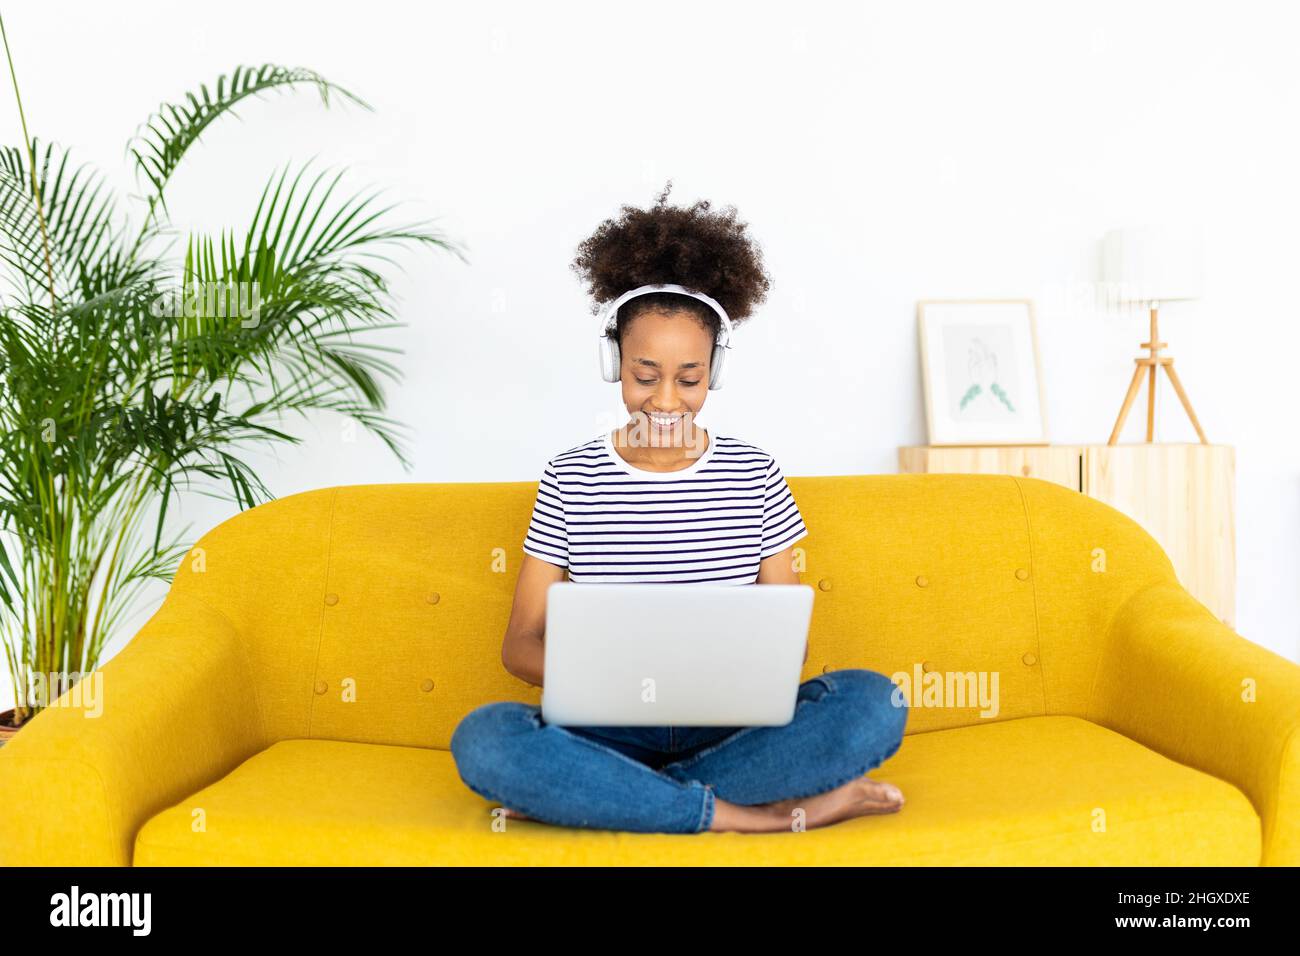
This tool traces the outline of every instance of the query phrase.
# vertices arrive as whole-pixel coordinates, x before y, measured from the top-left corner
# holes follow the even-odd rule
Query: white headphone
[[[725,310],[716,300],[702,293],[689,290],[679,284],[650,284],[625,292],[602,310],[600,316],[599,359],[603,380],[611,383],[620,381],[620,369],[621,361],[618,343],[611,334],[611,318],[616,318],[618,308],[629,299],[646,293],[664,291],[676,292],[693,297],[707,304],[719,315],[723,326],[721,335],[713,347],[710,364],[709,390],[721,389],[725,350],[730,349],[732,324]]]

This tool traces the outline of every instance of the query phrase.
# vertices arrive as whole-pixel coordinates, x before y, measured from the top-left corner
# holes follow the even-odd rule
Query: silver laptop
[[[813,605],[813,589],[808,585],[588,584],[557,582],[548,587],[541,718],[551,724],[583,726],[726,726],[785,725],[793,719]]]

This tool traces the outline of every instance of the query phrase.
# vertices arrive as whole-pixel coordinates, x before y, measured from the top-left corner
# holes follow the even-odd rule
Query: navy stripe
[[[809,533],[776,460],[760,448],[728,436],[712,436],[703,457],[682,478],[629,474],[634,467],[612,456],[603,435],[565,451],[548,461],[541,477],[523,551],[569,570],[569,579],[581,583],[708,583],[751,584],[756,581],[762,557],[777,553]]]

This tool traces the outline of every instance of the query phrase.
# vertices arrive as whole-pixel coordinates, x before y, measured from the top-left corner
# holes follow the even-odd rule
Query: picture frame
[[[1049,445],[1043,379],[1033,303],[1030,299],[931,299],[917,302],[917,316],[928,439],[930,445]]]

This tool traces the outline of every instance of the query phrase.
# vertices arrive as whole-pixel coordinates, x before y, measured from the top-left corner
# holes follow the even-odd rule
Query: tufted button
[[[1024,568],[1017,568],[1015,572],[1016,577],[1021,580],[1025,580],[1029,577],[1029,573],[1028,569]]]
[[[426,692],[426,693],[432,690],[434,686],[434,681],[426,678],[422,681],[420,686],[422,691]]]
[[[1035,654],[1031,652],[1026,652],[1022,657],[1023,663],[1028,666],[1031,666],[1035,664],[1037,659]]]
[[[929,582],[927,577],[923,575],[919,575],[915,580],[918,587],[927,587]]]
[[[323,694],[327,691],[328,687],[327,683],[322,680],[318,680],[314,686],[315,693],[319,695]]]
[[[437,592],[431,592],[426,597],[426,602],[432,605],[438,604],[440,600],[440,594]]]
[[[339,599],[338,595],[334,593],[327,593],[324,599],[326,605],[332,606],[337,604]]]
[[[933,672],[935,669],[935,665],[930,661],[924,661],[921,665],[923,672]]]
[[[829,578],[823,578],[818,583],[819,590],[828,591],[831,589],[831,582]]]

